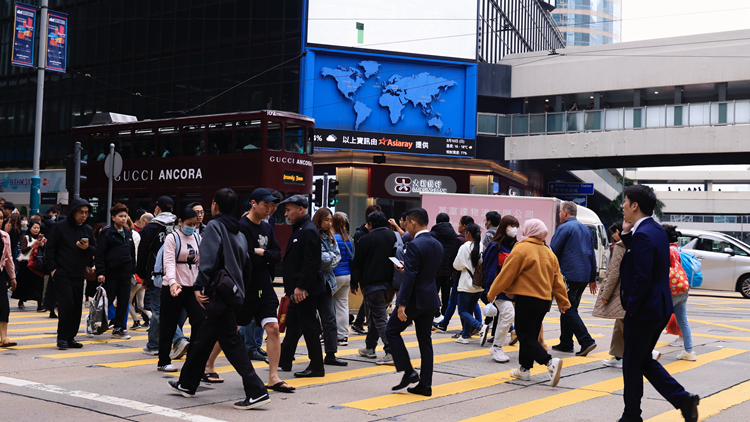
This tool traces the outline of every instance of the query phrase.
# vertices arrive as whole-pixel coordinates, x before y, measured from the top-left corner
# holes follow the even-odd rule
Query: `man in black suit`
[[[300,330],[305,339],[310,361],[306,370],[294,373],[294,377],[321,377],[325,376],[323,357],[319,339],[320,327],[316,314],[319,295],[326,292],[324,281],[319,274],[321,267],[321,242],[319,232],[307,212],[308,200],[302,195],[294,195],[279,203],[285,206],[285,216],[293,224],[292,231],[283,260],[283,281],[285,294],[291,298],[287,313],[287,332],[281,347],[281,354],[278,367],[287,371],[291,370]]]
[[[623,233],[621,238],[627,249],[621,264],[621,304],[626,313],[624,320],[624,347],[623,362],[624,399],[625,407],[620,422],[641,422],[641,399],[643,395],[643,377],[645,376],[661,395],[665,397],[675,408],[680,409],[685,420],[689,422],[697,422],[699,397],[686,391],[652,356],[652,352],[673,311],[669,284],[670,262],[669,242],[665,230],[651,218],[657,199],[652,188],[642,185],[634,185],[625,189]]]
[[[399,269],[404,275],[397,299],[398,311],[392,314],[388,322],[386,333],[397,371],[404,372],[401,382],[393,387],[394,391],[402,389],[413,383],[420,383],[407,389],[410,393],[431,396],[431,390],[433,367],[433,350],[431,340],[431,331],[434,314],[441,305],[436,288],[436,277],[441,267],[444,252],[441,244],[431,236],[428,230],[429,219],[426,211],[422,208],[413,208],[406,215],[406,227],[412,239],[406,250],[403,267]],[[421,358],[421,376],[414,370],[401,334],[414,320]]]

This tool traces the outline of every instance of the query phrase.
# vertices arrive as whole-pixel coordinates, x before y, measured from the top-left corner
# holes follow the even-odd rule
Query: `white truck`
[[[522,225],[527,219],[536,218],[542,220],[550,230],[547,239],[548,245],[559,223],[559,212],[562,201],[556,198],[540,197],[506,196],[458,194],[422,193],[422,207],[427,210],[429,217],[434,220],[437,214],[443,212],[448,214],[455,229],[461,216],[469,215],[481,226],[486,213],[494,210],[503,215],[513,214]],[[604,278],[608,261],[608,242],[605,229],[596,213],[582,206],[578,206],[577,219],[591,230],[594,241],[596,259],[599,278]]]

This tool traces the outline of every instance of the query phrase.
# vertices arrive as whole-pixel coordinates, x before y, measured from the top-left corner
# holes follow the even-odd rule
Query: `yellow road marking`
[[[750,380],[708,397],[701,398],[699,406],[699,422],[716,415],[729,408],[740,404],[750,400]],[[650,418],[646,422],[675,422],[684,420],[680,411],[675,409]]]
[[[13,322],[9,322],[8,324],[9,326],[14,325],[19,325],[38,324],[47,324],[52,323],[57,321],[52,321],[49,319],[44,319],[46,320],[29,321]],[[81,321],[85,321],[85,317],[81,317]]]
[[[701,320],[698,320],[688,319],[689,322],[694,322],[703,324],[708,325],[716,326],[736,330],[748,332],[750,332],[750,329],[729,325],[718,323]]]
[[[477,422],[492,421],[515,422],[541,415],[547,412],[595,398],[607,396],[616,391],[622,390],[624,386],[622,377],[612,378],[612,379],[581,387],[574,390],[557,394],[540,399],[530,401],[493,412],[467,419],[461,422]],[[670,374],[674,374],[697,368],[711,362],[748,352],[743,350],[726,348],[705,354],[700,356],[697,362],[680,361],[663,366]],[[567,365],[568,358],[564,361]]]
[[[477,390],[502,384],[512,380],[510,376],[510,370],[448,383],[432,387],[432,396],[428,397],[406,393],[390,394],[343,404],[343,406],[369,411],[393,407],[401,405],[419,402]],[[567,367],[589,363],[609,356],[609,352],[603,352],[585,357],[573,357],[564,359],[564,367]],[[547,373],[548,368],[538,365],[531,369],[531,375]]]

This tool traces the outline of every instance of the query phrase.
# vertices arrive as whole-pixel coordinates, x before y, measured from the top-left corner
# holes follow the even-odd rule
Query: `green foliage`
[[[610,224],[623,218],[622,209],[622,195],[617,195],[619,196],[609,203],[601,205],[597,214],[604,224]],[[663,214],[664,204],[661,200],[657,200],[654,212],[657,218],[661,219]],[[625,178],[625,187],[630,186],[634,184],[631,179]],[[622,185],[622,177],[618,177],[616,181]]]

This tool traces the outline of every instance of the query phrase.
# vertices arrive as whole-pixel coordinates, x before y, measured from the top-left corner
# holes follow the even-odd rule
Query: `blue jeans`
[[[262,344],[263,335],[264,331],[263,328],[258,326],[255,319],[253,319],[250,324],[240,327],[240,333],[243,339],[247,352],[256,351],[261,348]]]
[[[447,328],[454,313],[456,309],[458,302],[458,295],[457,286],[458,285],[454,284],[451,289],[450,295],[446,312],[444,315],[444,319],[439,324]],[[477,319],[481,319],[481,309],[477,302],[474,310],[474,314]]]
[[[688,293],[672,296],[672,299],[676,321],[682,333],[684,344],[684,348],[688,353],[693,351],[691,333],[686,314],[686,304],[688,297]]]
[[[469,338],[473,330],[478,330],[482,328],[481,313],[480,314],[480,318],[476,318],[471,314],[470,309],[472,309],[478,305],[478,301],[482,294],[482,292],[472,293],[462,292],[458,292],[458,311],[463,325],[462,336],[464,338]]]
[[[148,341],[146,347],[149,349],[158,349],[159,345],[160,325],[159,321],[160,309],[160,302],[161,288],[149,288],[148,290],[152,315],[148,331]],[[173,344],[177,344],[181,339],[186,338],[183,333],[181,328],[186,318],[181,314],[180,320],[173,339]]]

